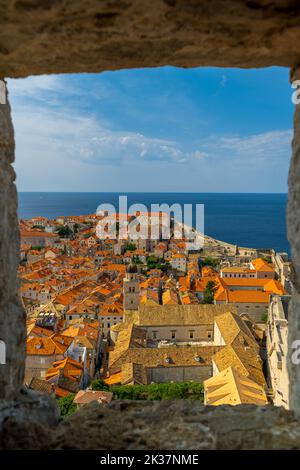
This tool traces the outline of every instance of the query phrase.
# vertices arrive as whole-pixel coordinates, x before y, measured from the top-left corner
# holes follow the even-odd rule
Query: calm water
[[[205,233],[218,239],[244,246],[263,248],[273,248],[277,251],[284,251],[289,252],[289,245],[286,236],[286,225],[285,216],[287,200],[287,194],[251,194],[191,193],[128,193],[128,205],[135,203],[144,203],[150,211],[150,204],[159,203],[201,204],[205,204]],[[19,217],[24,219],[39,216],[54,218],[61,215],[81,215],[95,212],[100,203],[112,203],[118,211],[118,193],[24,193],[20,192],[19,197]]]

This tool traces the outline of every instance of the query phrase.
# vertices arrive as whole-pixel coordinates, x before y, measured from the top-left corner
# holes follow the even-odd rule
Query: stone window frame
[[[201,9],[197,2],[192,2],[186,7],[187,0],[152,0],[145,9],[143,2],[130,0],[124,5],[122,1],[113,13],[107,14],[107,2],[99,3],[97,14],[93,2],[85,7],[84,15],[74,14],[82,9],[82,2],[73,1],[72,5],[73,15],[65,15],[65,2],[58,2],[50,8],[47,1],[43,7],[35,2],[17,2],[11,5],[0,18],[2,36],[0,52],[0,77],[22,77],[41,74],[71,72],[98,72],[125,68],[171,65],[187,67],[204,66],[229,67],[252,67],[285,66],[291,69],[291,81],[300,79],[299,25],[300,13],[293,0],[280,0],[276,2],[227,0],[225,10],[221,1],[211,0],[201,2]],[[13,166],[15,142],[9,103],[6,99],[6,105],[0,105],[0,334],[7,347],[7,363],[0,366],[0,403],[21,403],[25,363],[25,342],[26,338],[25,317],[18,291],[17,271],[19,260],[19,236],[17,214],[17,196]],[[288,238],[291,246],[293,265],[293,281],[294,289],[289,310],[289,354],[292,350],[293,342],[300,338],[300,107],[296,104],[294,116],[294,134],[289,175],[289,191],[287,217]],[[277,425],[272,410],[264,410],[264,420],[262,410],[254,407],[251,413],[255,427],[251,440],[254,448],[268,443],[265,439],[267,433],[274,447],[287,447],[286,432],[281,432],[283,415],[279,409]],[[209,423],[223,446],[233,447],[234,436],[229,430],[236,427],[238,437],[235,442],[239,449],[242,445],[240,427],[242,409],[222,411],[217,406],[210,415],[219,416],[228,421],[228,428],[222,437],[212,420],[205,418],[205,426]],[[290,384],[290,406],[300,418],[300,366],[292,363],[290,354],[288,360]],[[43,398],[38,405],[40,423],[48,405]],[[294,427],[289,437],[299,445]],[[57,28],[53,27],[56,21],[63,22],[65,27]],[[154,405],[158,416],[164,405]],[[205,442],[207,427],[199,433]],[[29,27],[20,29],[25,17]],[[187,408],[189,404],[178,403],[177,408]],[[104,34],[103,27],[107,28],[110,34]],[[93,32],[86,24],[93,25]],[[277,426],[278,432],[271,432]],[[233,416],[237,417],[235,425]]]

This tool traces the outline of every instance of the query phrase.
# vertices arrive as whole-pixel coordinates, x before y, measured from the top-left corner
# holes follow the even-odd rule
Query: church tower
[[[139,292],[140,294],[139,285],[139,281],[137,277],[137,266],[130,264],[127,268],[126,272],[126,276],[123,281],[123,289],[124,307],[124,311],[129,310],[138,310],[139,304]]]

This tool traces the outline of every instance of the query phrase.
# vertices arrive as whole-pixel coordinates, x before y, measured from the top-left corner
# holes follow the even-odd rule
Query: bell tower
[[[138,310],[139,304],[139,292],[140,294],[139,285],[139,281],[137,277],[137,266],[130,264],[127,268],[125,277],[123,281],[123,289],[124,307],[124,311],[129,310]]]

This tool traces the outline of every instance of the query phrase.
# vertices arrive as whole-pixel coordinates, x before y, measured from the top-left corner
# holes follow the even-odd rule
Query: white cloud
[[[85,115],[35,106],[29,108],[23,105],[13,106],[13,118],[16,130],[17,154],[26,152],[29,159],[31,154],[37,151],[44,153],[47,148],[47,153],[51,152],[63,160],[79,160],[86,165],[104,165],[141,164],[154,161],[180,165],[193,162],[199,165],[204,161],[212,163],[216,160],[227,160],[243,162],[262,162],[266,160],[285,159],[288,155],[292,134],[292,130],[282,130],[247,136],[212,136],[198,143],[194,150],[184,151],[179,143],[170,140],[153,137],[149,137],[137,132],[117,131],[109,128],[97,118]]]
[[[138,163],[150,161],[157,161],[180,164],[185,162],[192,155],[183,153],[176,142],[152,137],[148,137],[140,133],[115,131],[107,128],[100,121],[93,117],[84,116],[79,114],[71,114],[35,106],[30,109],[23,106],[15,106],[13,110],[13,119],[16,131],[17,152],[28,153],[28,157],[37,150],[43,154],[47,148],[47,153],[51,152],[63,159],[79,160],[88,165],[117,165],[132,162]]]
[[[14,99],[19,98],[33,98],[37,100],[42,98],[43,95],[48,96],[48,92],[61,92],[65,90],[62,79],[57,75],[42,75],[38,76],[32,76],[25,79],[8,79],[8,88],[10,93]]]
[[[77,100],[86,101],[89,99],[96,101],[100,101],[104,98],[108,98],[114,91],[110,85],[102,80],[94,81],[87,86],[82,86],[81,81],[76,79],[76,75],[71,78],[67,75],[41,75],[37,76],[31,76],[24,79],[7,79],[9,93],[12,100],[18,103],[28,103],[30,107],[41,103],[51,106],[62,107],[66,97],[73,97],[75,106]]]
[[[199,174],[203,190],[221,190],[228,187],[244,189],[251,176],[254,186],[258,187],[257,179],[271,170],[281,174],[286,171],[292,136],[292,130],[274,130],[262,133],[244,136],[238,135],[215,135],[196,141],[183,142],[165,138],[161,138],[127,130],[125,124],[123,129],[116,130],[117,123],[106,122],[101,116],[91,115],[79,105],[76,97],[85,100],[84,90],[63,77],[50,75],[50,76],[30,77],[25,80],[10,80],[8,84],[12,103],[13,119],[16,132],[16,145],[18,182],[22,188],[33,189],[41,185],[46,191],[50,186],[59,189],[75,190],[84,187],[90,188],[90,181],[96,178],[101,179],[101,187],[107,190],[116,190],[130,188],[137,190],[152,190],[152,186],[143,185],[158,184],[157,189],[173,190],[184,184],[183,190],[199,190]],[[105,87],[103,89],[86,91],[91,101],[100,99],[113,90]],[[265,177],[261,177],[262,185],[265,190]],[[227,80],[225,74],[221,82],[225,85]],[[65,103],[71,103],[72,108],[66,108]],[[213,174],[214,183],[210,183]],[[94,188],[98,187],[94,181]]]
[[[239,160],[242,162],[246,159],[251,162],[263,162],[267,160],[272,161],[289,158],[289,152],[293,133],[291,129],[288,130],[276,130],[254,135],[242,136],[212,136],[202,143],[209,156],[216,157],[220,155],[228,159],[235,160]]]
[[[196,150],[196,151],[192,153],[193,157],[197,160],[201,160],[205,159],[210,156],[209,155],[207,152]]]
[[[179,143],[172,140],[144,135],[138,132],[114,130],[113,126],[99,117],[91,116],[81,110],[76,104],[76,99],[71,99],[74,109],[63,107],[65,97],[69,95],[77,95],[83,97],[84,93],[80,86],[62,75],[44,75],[18,79],[9,80],[8,85],[11,97],[17,144],[18,151],[28,148],[28,153],[36,152],[37,147],[42,152],[43,147],[64,159],[81,160],[84,164],[95,165],[118,165],[123,163],[134,162],[139,164],[153,161],[179,164],[183,164],[191,160],[198,160],[205,157],[206,153],[199,150],[185,152]],[[89,99],[100,99],[105,90],[89,89],[84,91],[89,95]]]

